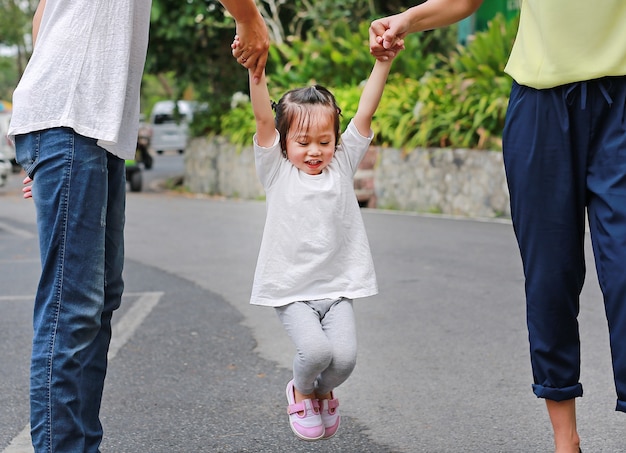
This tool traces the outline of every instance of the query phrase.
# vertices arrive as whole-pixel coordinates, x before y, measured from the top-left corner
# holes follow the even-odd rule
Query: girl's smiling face
[[[336,146],[336,140],[334,112],[325,106],[319,106],[299,114],[290,128],[286,140],[286,149],[287,157],[294,166],[307,174],[314,175],[320,174],[329,164],[334,154]]]

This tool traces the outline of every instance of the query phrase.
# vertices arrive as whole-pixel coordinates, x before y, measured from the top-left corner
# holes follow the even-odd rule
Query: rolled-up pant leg
[[[584,244],[585,180],[585,154],[578,149],[571,136],[568,106],[560,92],[553,90],[536,90],[514,84],[512,89],[503,144],[505,167],[510,194],[512,219],[523,263],[527,308],[527,319],[534,384],[533,389],[537,396],[558,401],[569,399],[582,395],[582,386],[579,382],[580,370],[580,344],[577,318],[579,311],[579,297],[585,277]]]
[[[559,401],[582,395],[582,387],[578,381],[580,372],[580,351],[577,318],[579,307],[579,295],[584,281],[584,213],[587,206],[596,267],[604,299],[609,328],[618,410],[626,412],[626,242],[626,77],[611,77],[544,90],[537,90],[513,84],[503,141],[505,166],[511,197],[512,218],[521,253],[526,280],[527,314],[534,383],[533,387],[537,396]]]
[[[626,77],[606,79],[602,82],[608,95],[612,101],[612,105],[597,106],[595,118],[599,129],[595,131],[592,147],[593,153],[589,161],[588,181],[589,195],[588,209],[592,243],[599,283],[603,293],[608,324],[615,383],[617,392],[617,410],[626,412]]]

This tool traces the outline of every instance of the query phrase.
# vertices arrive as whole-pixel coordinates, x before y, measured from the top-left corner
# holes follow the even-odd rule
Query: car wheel
[[[142,176],[141,171],[137,170],[132,173],[130,177],[130,188],[132,192],[140,192],[142,188]]]
[[[146,152],[144,156],[143,162],[145,169],[149,170],[152,169],[153,165],[153,158]]]

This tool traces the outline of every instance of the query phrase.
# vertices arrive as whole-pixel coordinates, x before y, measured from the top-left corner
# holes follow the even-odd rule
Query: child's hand
[[[377,60],[382,61],[388,61],[392,60],[397,56],[400,51],[405,49],[404,40],[402,39],[397,39],[391,48],[383,48],[383,36],[375,36],[374,39],[379,45],[378,48],[370,47],[370,52]]]
[[[239,36],[237,35],[236,34],[231,45],[232,53],[234,58],[237,59],[237,58],[235,55],[236,52],[235,52],[238,48],[240,44]]]
[[[23,185],[28,185],[22,189],[24,199],[32,198],[32,185],[29,184],[33,181],[32,180],[31,178],[27,176],[23,181]]]
[[[233,42],[231,46],[232,51],[231,52],[233,56],[237,61],[240,64],[244,67],[247,67],[246,63],[248,62],[247,58],[241,55],[241,51],[239,50],[241,46],[241,43],[238,35],[235,35]]]

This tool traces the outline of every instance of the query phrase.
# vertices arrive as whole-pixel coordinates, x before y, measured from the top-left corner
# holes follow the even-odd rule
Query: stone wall
[[[394,149],[379,150],[377,162],[374,173],[374,184],[377,200],[377,207],[383,208],[479,217],[510,217],[509,198],[501,152],[460,149],[437,149],[416,149],[407,153]]]
[[[184,185],[190,192],[246,199],[260,199],[264,197],[264,191],[257,177],[254,162],[254,156],[252,146],[239,149],[221,137],[207,139],[201,138],[192,139],[185,151],[184,160],[185,164]]]
[[[364,160],[355,182],[362,206],[401,210],[478,217],[510,217],[509,200],[501,153],[497,152],[456,149],[417,149],[407,152],[395,149],[373,147]],[[255,172],[252,147],[237,148],[220,137],[207,139],[201,138],[192,140],[185,153],[185,167],[184,184],[190,192],[248,199],[263,199],[264,193]]]

